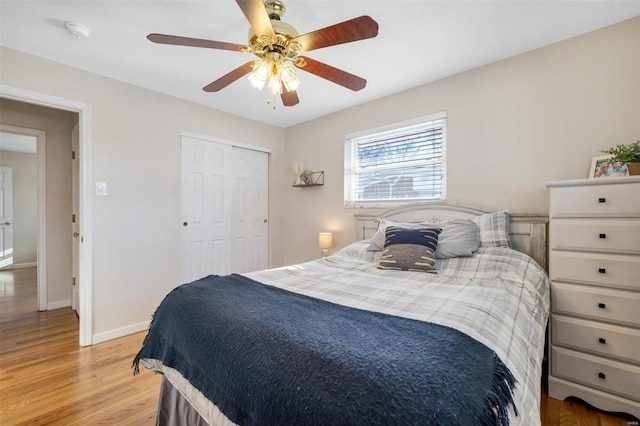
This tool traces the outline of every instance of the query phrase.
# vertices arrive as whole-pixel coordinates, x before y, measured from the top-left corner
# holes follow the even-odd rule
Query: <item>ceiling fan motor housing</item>
[[[293,26],[281,20],[286,11],[285,5],[280,0],[267,0],[264,5],[277,39],[272,41],[270,37],[256,34],[252,27],[249,31],[249,44],[253,49],[253,53],[260,57],[264,56],[265,53],[276,52],[292,59],[296,56],[300,46],[288,43],[290,40],[299,36],[299,34]]]

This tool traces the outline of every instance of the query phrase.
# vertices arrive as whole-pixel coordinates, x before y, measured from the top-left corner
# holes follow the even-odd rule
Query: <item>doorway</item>
[[[78,142],[79,148],[76,154],[78,159],[78,207],[79,211],[78,226],[79,230],[78,263],[78,313],[80,318],[79,325],[79,345],[84,346],[91,345],[93,341],[92,322],[92,231],[91,150],[91,108],[89,104],[30,91],[5,85],[0,85],[0,97],[20,102],[38,105],[49,108],[78,113]]]
[[[35,186],[27,185],[20,185],[19,191],[35,192],[36,203],[35,218],[27,217],[33,213],[33,207],[29,201],[22,199],[17,206],[17,211],[13,211],[13,218],[20,217],[22,221],[6,220],[2,223],[13,222],[5,227],[10,228],[19,240],[15,242],[22,250],[16,252],[11,264],[17,267],[39,266],[36,273],[37,291],[37,310],[42,311],[48,310],[47,297],[46,219],[47,215],[46,204],[46,133],[40,130],[0,124],[2,150],[36,156],[35,160],[36,178]],[[18,157],[15,163],[19,168],[17,172],[19,176],[29,172],[21,169],[30,167],[28,159],[19,159],[25,155],[15,155]]]

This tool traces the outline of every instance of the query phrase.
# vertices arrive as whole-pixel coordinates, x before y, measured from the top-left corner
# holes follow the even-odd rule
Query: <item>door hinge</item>
[[[76,158],[76,152],[74,151],[72,151],[72,160],[75,160]]]
[[[76,284],[76,277],[73,277],[72,281],[73,281],[72,285],[75,286]]]
[[[72,223],[76,223],[76,215],[74,214],[72,214]]]

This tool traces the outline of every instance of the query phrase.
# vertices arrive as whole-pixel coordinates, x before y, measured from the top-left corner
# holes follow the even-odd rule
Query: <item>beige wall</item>
[[[546,181],[587,177],[591,157],[616,143],[631,143],[640,137],[640,16],[625,22],[444,79],[287,129],[286,170],[295,162],[304,162],[311,170],[325,170],[325,187],[293,189],[288,181],[284,188],[286,195],[285,264],[297,263],[319,257],[317,233],[324,230],[333,231],[337,249],[355,240],[354,209],[343,208],[343,147],[345,134],[377,127],[447,110],[447,202],[471,204],[488,210],[509,209],[514,212],[548,213]]]
[[[30,153],[0,150],[0,166],[11,167],[13,171],[13,265],[36,263],[37,259],[37,162],[36,154]]]
[[[3,124],[46,131],[46,157],[47,233],[47,304],[56,306],[70,305],[72,292],[71,224],[70,220],[72,212],[71,199],[71,130],[77,114],[9,100],[0,99],[0,122]]]
[[[3,47],[0,51],[0,80],[3,84],[86,103],[91,105],[93,181],[106,181],[108,186],[108,197],[93,197],[93,334],[103,336],[144,325],[164,296],[180,283],[180,234],[182,221],[180,213],[180,131],[188,131],[245,144],[257,145],[271,149],[270,161],[269,208],[270,266],[282,265],[282,216],[284,176],[284,130],[229,114]]]
[[[318,258],[317,231],[333,230],[337,249],[355,240],[354,209],[343,209],[343,135],[445,110],[448,114],[448,201],[492,209],[508,208],[513,211],[547,213],[546,181],[585,177],[591,157],[614,143],[634,141],[640,134],[640,17],[617,25],[286,129],[276,128],[6,48],[0,48],[0,83],[90,104],[92,109],[93,180],[107,181],[109,196],[93,198],[94,248],[94,335],[146,322],[162,297],[180,281],[179,255],[180,211],[179,182],[180,132],[184,130],[228,140],[270,148],[270,266],[276,266]],[[292,188],[291,163],[304,162],[312,170],[326,170],[325,187]]]

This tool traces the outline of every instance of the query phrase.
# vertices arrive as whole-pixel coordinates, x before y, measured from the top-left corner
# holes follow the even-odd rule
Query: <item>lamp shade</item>
[[[319,233],[319,240],[318,238],[319,243],[319,247],[322,249],[327,249],[331,247],[332,247],[333,242],[332,241],[332,233],[328,232],[323,232]]]

